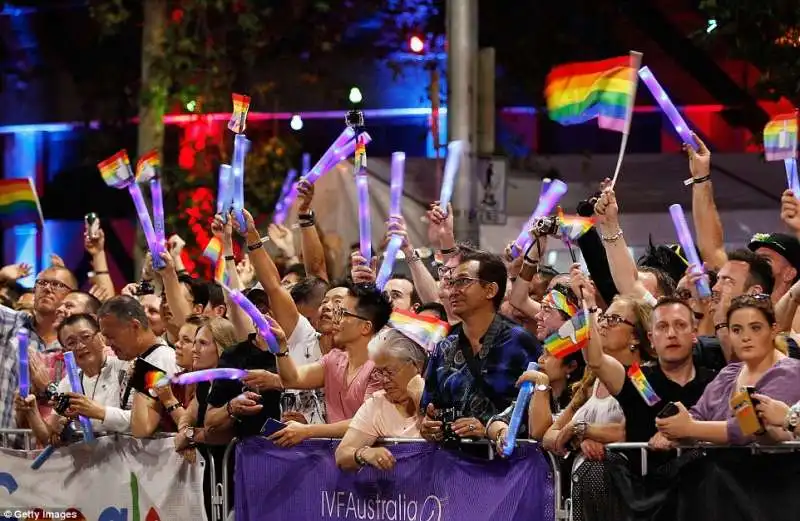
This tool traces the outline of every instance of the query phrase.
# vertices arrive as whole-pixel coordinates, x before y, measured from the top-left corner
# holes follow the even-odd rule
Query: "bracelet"
[[[182,407],[180,403],[176,402],[171,405],[166,407],[165,411],[166,413],[171,415],[171,413],[178,409]]]
[[[237,419],[235,414],[233,413],[232,408],[230,400],[226,405],[226,409],[227,413],[230,418]]]
[[[188,271],[185,269],[180,269],[182,270],[177,270],[177,275],[183,275],[188,274]]]
[[[102,275],[106,274],[105,275],[109,274],[109,271],[107,270],[102,270],[98,271],[93,271],[93,276]]]
[[[361,455],[361,453],[369,448],[368,446],[362,446],[354,452],[354,460],[356,464],[360,467],[363,467],[367,465],[367,463]]]
[[[312,220],[306,220],[300,221],[298,225],[299,225],[300,228],[307,228],[314,227],[316,223],[315,224],[315,220],[311,219]]]
[[[589,307],[587,311],[591,314],[597,313],[599,311],[599,307],[595,306],[591,306],[593,307]]]
[[[224,258],[225,261],[235,261],[235,256],[233,255],[225,255]]]
[[[289,355],[289,351],[288,350],[286,351],[279,352],[274,354],[274,356],[279,357],[285,357]]]
[[[315,214],[313,210],[308,213],[299,213],[298,215],[298,219],[301,220],[314,220],[315,216]]]
[[[715,333],[722,329],[726,328],[728,327],[728,323],[723,322],[723,323],[716,324],[714,327]]]
[[[697,178],[690,178],[684,181],[684,186],[689,186],[695,184],[701,184],[710,180],[711,175],[707,173],[707,175]]]
[[[602,241],[607,242],[615,242],[621,238],[623,237],[623,233],[622,229],[619,229],[616,233],[610,236],[607,236],[600,234]]]
[[[455,246],[455,247],[447,249],[440,249],[439,251],[441,255],[451,255],[457,252],[458,250],[458,246]]]
[[[248,244],[247,247],[250,252],[253,252],[261,248],[263,248],[263,243],[262,241],[258,241],[257,243],[252,244]]]

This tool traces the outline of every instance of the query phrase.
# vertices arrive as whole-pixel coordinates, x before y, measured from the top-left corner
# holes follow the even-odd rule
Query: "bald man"
[[[34,288],[34,303],[32,313],[16,311],[0,305],[0,428],[14,428],[13,398],[19,384],[18,363],[18,351],[16,337],[20,329],[25,328],[30,331],[30,351],[44,353],[51,351],[61,351],[56,334],[57,310],[66,296],[77,288],[77,279],[67,268],[55,266],[46,269],[38,274]],[[49,373],[43,365],[32,360],[31,375],[32,393],[42,392],[51,379]]]

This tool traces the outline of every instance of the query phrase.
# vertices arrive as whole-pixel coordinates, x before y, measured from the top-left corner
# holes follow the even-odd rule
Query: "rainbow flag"
[[[573,242],[577,240],[594,226],[596,222],[594,218],[569,215],[565,215],[559,206],[558,221],[558,234],[565,240]]]
[[[546,294],[542,300],[542,305],[546,305],[561,311],[572,317],[576,315],[578,310],[576,306],[570,302],[564,294],[556,290],[552,290],[547,294]]]
[[[779,115],[772,119],[765,127],[763,132],[763,136],[765,157],[767,161],[774,161],[795,158],[797,153],[798,131],[797,113]]]
[[[214,280],[218,283],[223,286],[230,287],[230,278],[227,271],[226,266],[226,262],[224,259],[220,259],[217,263],[215,267],[214,274]]]
[[[160,160],[157,150],[154,149],[139,158],[136,167],[136,181],[139,183],[143,183],[157,177],[160,166]]]
[[[588,345],[589,337],[589,324],[585,312],[581,310],[567,322],[566,322],[554,333],[547,337],[544,341],[544,348],[553,356],[557,358],[562,359],[571,354],[579,351]]]
[[[202,254],[204,257],[210,260],[212,264],[217,264],[220,260],[222,249],[222,245],[220,240],[216,237],[212,237],[205,248]]]
[[[632,383],[647,404],[651,407],[659,403],[661,399],[655,392],[645,376],[638,363],[635,363],[629,367],[627,374]]]
[[[434,317],[420,315],[410,312],[397,310],[392,313],[389,321],[389,325],[415,342],[428,352],[432,352],[437,343],[444,339],[449,332],[450,328],[449,324]]]
[[[248,95],[236,94],[232,94],[233,106],[233,111],[227,127],[233,132],[238,134],[244,132],[246,125],[246,120],[249,109],[251,99]]]
[[[563,125],[580,124],[596,118],[600,128],[626,133],[628,128],[634,101],[637,83],[637,72],[631,65],[631,57],[626,56],[599,61],[572,63],[558,66],[551,70],[546,80],[545,95],[550,118]]]
[[[133,176],[131,171],[130,162],[126,151],[122,150],[98,164],[98,168],[104,181],[108,186],[116,188],[124,188]]]
[[[17,225],[32,223],[44,224],[39,200],[32,178],[21,178],[19,179],[0,179],[0,227],[4,228]]]
[[[161,371],[151,370],[145,373],[144,378],[145,391],[149,392],[152,389],[163,379],[167,377],[165,373]]]

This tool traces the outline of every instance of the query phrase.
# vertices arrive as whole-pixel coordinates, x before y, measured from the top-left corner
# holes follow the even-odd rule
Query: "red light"
[[[422,53],[425,47],[424,41],[418,36],[412,36],[409,41],[409,46],[411,51],[415,53]]]

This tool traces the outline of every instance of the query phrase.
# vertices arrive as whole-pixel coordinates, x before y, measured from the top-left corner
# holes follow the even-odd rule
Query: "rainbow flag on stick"
[[[23,224],[36,223],[42,226],[44,221],[40,203],[32,178],[22,178],[18,179],[0,179],[0,227],[4,228]]]
[[[544,348],[554,357],[561,359],[584,348],[589,343],[589,325],[585,310],[580,310],[572,317],[570,321],[566,322],[554,333],[547,337],[544,341]]]
[[[767,161],[775,161],[789,159],[793,159],[796,157],[798,140],[798,122],[796,113],[777,115],[764,127],[763,136],[765,157]]]

